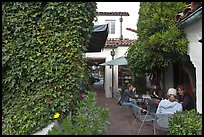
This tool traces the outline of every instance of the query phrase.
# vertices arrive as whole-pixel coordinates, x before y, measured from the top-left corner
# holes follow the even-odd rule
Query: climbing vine
[[[31,134],[48,125],[53,120],[49,120],[57,111],[64,117],[71,112],[75,113],[79,99],[79,84],[83,82],[84,78],[84,68],[86,64],[83,59],[83,54],[82,47],[90,37],[96,12],[96,2],[30,2],[4,2],[2,5],[2,61],[2,108],[3,112],[2,117],[2,134]]]

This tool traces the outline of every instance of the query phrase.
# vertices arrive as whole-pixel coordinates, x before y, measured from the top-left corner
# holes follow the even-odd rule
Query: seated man
[[[172,88],[169,88],[168,92],[167,93],[168,99],[161,100],[159,104],[157,109],[156,114],[172,114],[178,111],[182,111],[182,105],[176,101],[176,95],[177,97],[176,89]]]
[[[135,89],[132,84],[128,84],[128,89],[125,90],[122,94],[120,101],[119,100],[118,104],[123,106],[134,107],[132,106],[137,105],[136,101],[134,100],[130,100],[130,98],[135,99],[136,99],[135,92],[134,94],[134,89]]]
[[[188,92],[184,91],[184,87],[181,85],[180,84],[177,88],[178,94],[177,98],[179,103],[181,103],[183,108],[183,111],[188,110],[195,109],[196,105],[195,107],[195,102],[193,98],[190,96]]]

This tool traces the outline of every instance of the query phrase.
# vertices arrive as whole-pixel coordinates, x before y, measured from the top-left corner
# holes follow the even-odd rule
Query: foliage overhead
[[[62,117],[70,112],[74,112],[80,99],[79,94],[80,89],[79,84],[84,82],[84,69],[86,65],[83,59],[83,54],[82,47],[90,38],[93,27],[93,23],[96,13],[96,2],[10,2],[4,2],[2,5],[2,40],[3,44],[2,51],[2,99],[3,107],[2,122],[3,120],[2,131],[3,134],[30,134],[39,130],[52,122],[49,118],[53,116],[54,113],[59,112]]]
[[[168,66],[171,63],[184,59],[187,54],[187,46],[188,42],[183,31],[183,30],[176,28],[175,16],[178,12],[182,11],[186,4],[182,2],[140,2],[139,18],[137,28],[137,33],[139,37],[133,46],[129,47],[127,56],[128,64],[132,69],[133,67],[134,72],[141,73],[150,73],[156,70],[161,70]]]

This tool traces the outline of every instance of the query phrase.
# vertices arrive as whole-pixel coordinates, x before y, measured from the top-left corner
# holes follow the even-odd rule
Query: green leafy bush
[[[142,94],[146,94],[146,90],[147,92],[148,90],[146,87],[146,78],[144,74],[139,74],[135,73],[134,78],[135,85],[137,90],[136,89],[137,94],[142,95]],[[133,71],[134,73],[134,68]]]
[[[180,112],[173,114],[171,118],[170,116],[169,123],[169,134],[172,135],[201,135],[202,133],[202,115],[198,113],[195,109],[192,109],[192,110]]]
[[[63,118],[70,112],[74,113],[80,100],[79,93],[80,89],[78,84],[83,83],[85,73],[83,72],[86,64],[83,58],[83,47],[90,38],[93,27],[93,23],[96,13],[96,2],[3,2],[2,5],[2,68],[2,123],[2,135],[12,134],[17,135],[31,134],[45,127],[51,123],[48,117],[52,117],[55,112],[59,112]]]
[[[134,69],[135,73],[153,73],[156,69],[157,71],[165,69],[171,63],[182,60],[187,56],[187,49],[188,41],[185,34],[183,30],[176,28],[175,15],[184,9],[183,8],[187,4],[183,2],[140,2],[139,17],[137,25],[137,33],[139,37],[133,45],[128,48],[127,61],[128,59],[128,66],[133,69]]]
[[[54,126],[52,130],[47,133],[50,135],[102,135],[106,134],[107,130],[107,122],[109,111],[107,108],[103,108],[99,106],[96,102],[95,96],[95,92],[89,92],[85,98],[81,101],[79,106],[81,106],[77,109],[77,113],[74,116],[70,114],[70,115],[62,120],[58,126]]]

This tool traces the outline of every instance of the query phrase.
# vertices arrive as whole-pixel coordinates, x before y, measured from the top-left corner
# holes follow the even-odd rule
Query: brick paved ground
[[[117,99],[113,98],[107,98],[105,97],[105,93],[100,87],[100,89],[96,86],[93,88],[95,88],[97,95],[97,101],[100,106],[104,107],[108,107],[110,111],[110,115],[109,120],[110,124],[108,127],[108,135],[137,135],[139,129],[141,124],[141,122],[137,120],[135,120],[133,113],[134,112],[130,109],[121,107],[117,105]],[[153,135],[153,131],[152,124],[151,122],[145,122],[145,123],[142,127],[140,132],[139,135]]]

